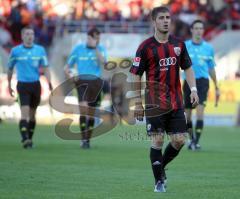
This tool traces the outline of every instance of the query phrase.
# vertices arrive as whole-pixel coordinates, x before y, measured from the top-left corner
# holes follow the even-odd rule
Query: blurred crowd
[[[152,8],[163,4],[168,5],[172,12],[175,19],[173,29],[177,36],[186,36],[189,34],[188,29],[189,24],[196,18],[201,18],[207,22],[207,32],[210,31],[228,19],[240,20],[240,0],[150,0],[68,0],[0,0],[0,44],[7,48],[12,45],[18,44],[21,40],[20,35],[20,30],[25,26],[30,25],[34,27],[36,34],[36,40],[46,47],[50,45],[52,41],[57,22],[62,21],[80,21],[84,20],[105,22],[106,21],[119,21],[123,22],[134,21],[141,21],[145,22],[149,21],[149,13]]]

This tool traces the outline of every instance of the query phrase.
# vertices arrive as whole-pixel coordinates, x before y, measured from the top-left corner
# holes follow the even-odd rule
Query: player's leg
[[[81,111],[81,108],[80,108],[79,125],[82,137],[81,138],[81,147],[84,148],[88,148],[87,143],[87,132],[88,118],[85,114],[84,116],[82,109]],[[79,103],[80,107],[87,107],[88,105],[89,104],[85,101],[79,101]]]
[[[95,123],[96,109],[96,108],[100,106],[101,102],[101,97],[102,99],[101,93],[102,89],[101,85],[103,85],[103,80],[99,79],[95,79],[97,80],[93,80],[89,81],[88,100],[88,107],[90,107],[88,115],[87,135],[87,139],[88,147],[90,147],[90,141],[93,131]],[[99,86],[96,86],[97,85]]]
[[[29,141],[29,147],[33,148],[32,147],[33,145],[32,141],[33,137],[36,124],[36,116],[35,118],[36,112],[36,108],[30,108],[29,113],[29,120],[28,125]]]
[[[196,108],[196,117],[195,134],[195,147],[196,149],[200,149],[199,141],[202,134],[203,129],[204,125],[204,111],[206,104],[208,91],[209,89],[209,80],[204,78],[201,78],[196,80],[196,83],[198,91],[199,100],[199,104]]]
[[[28,134],[28,122],[30,106],[29,107],[30,101],[30,97],[29,88],[24,83],[18,82],[17,85],[18,98],[20,107],[21,117],[19,123],[19,128],[22,140],[21,141],[23,145],[24,148],[28,148],[28,139],[29,135]]]
[[[188,143],[188,149],[193,150],[195,150],[195,143],[194,145],[195,135],[193,129],[192,114],[192,109],[186,108],[188,109],[185,109],[186,118],[187,124],[187,130],[189,138]]]
[[[165,168],[167,164],[171,162],[173,159],[177,157],[179,153],[185,142],[186,136],[187,138],[187,133],[179,133],[175,134],[171,134],[170,136],[171,140],[167,146],[166,147],[163,156],[163,169]]]
[[[167,166],[166,165],[168,164],[175,158],[177,157],[179,153],[185,142],[185,140],[187,136],[187,129],[185,117],[184,112],[182,109],[178,109],[180,110],[172,111],[171,116],[168,122],[167,131],[167,132],[171,139],[169,143],[165,149],[163,156],[163,165],[162,163],[163,169]]]
[[[78,102],[80,107],[79,110],[80,115],[79,118],[79,126],[81,133],[81,146],[82,148],[86,148],[86,131],[88,120],[88,119],[85,113],[84,115],[83,112],[81,109],[81,107],[87,107],[88,105],[86,99],[85,101],[86,89],[87,89],[86,85],[82,85],[85,83],[79,79],[76,83],[76,87],[78,98]]]
[[[150,150],[150,158],[151,162],[152,170],[155,180],[155,187],[154,191],[157,192],[165,192],[164,180],[165,176],[163,176],[163,170],[162,165],[163,161],[162,152],[162,148],[164,141],[164,134],[162,133],[160,134],[156,132],[152,132],[152,134],[151,138],[152,142]]]
[[[19,127],[22,139],[23,148],[28,148],[29,141],[28,138],[29,140],[28,127],[28,123],[29,113],[30,107],[27,105],[22,105],[20,106],[21,118],[19,123]]]
[[[193,128],[192,117],[192,105],[190,100],[190,96],[191,92],[189,87],[185,79],[183,86],[184,104],[186,117],[187,123],[187,127],[189,135],[189,139],[190,139],[188,147],[189,149],[193,149],[194,151],[194,147],[195,145],[193,144],[194,136]]]
[[[205,109],[204,105],[199,104],[196,108],[196,115],[197,121],[196,119],[195,134],[195,139],[194,141],[197,149],[199,149],[200,148],[199,141],[202,134],[203,129],[204,125],[204,107]]]
[[[31,89],[30,109],[29,112],[28,128],[29,140],[29,146],[31,149],[33,144],[32,141],[36,124],[36,111],[38,106],[39,106],[41,99],[41,85],[39,81],[38,82],[30,83],[29,86]]]
[[[158,119],[153,117],[149,118],[147,116],[146,120],[147,132],[148,134],[151,138],[150,157],[151,164],[152,170],[154,177],[155,181],[155,185],[154,192],[164,192],[166,191],[164,185],[163,173],[162,164],[163,159],[162,154],[162,148],[164,141],[164,132],[159,132],[158,129]]]

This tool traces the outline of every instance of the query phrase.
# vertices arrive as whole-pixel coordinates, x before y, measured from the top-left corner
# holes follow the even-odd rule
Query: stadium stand
[[[199,17],[206,21],[207,34],[209,33],[221,24],[229,19],[234,20],[240,20],[240,3],[236,0],[180,0],[165,0],[161,1],[155,0],[150,1],[144,0],[79,0],[75,1],[71,0],[30,0],[26,1],[6,0],[0,0],[0,17],[6,28],[10,31],[14,44],[20,43],[20,36],[19,32],[22,27],[30,24],[33,25],[37,34],[37,41],[41,43],[46,47],[50,45],[52,41],[56,27],[63,31],[67,27],[70,32],[75,31],[85,32],[89,26],[98,25],[103,32],[117,32],[148,33],[152,30],[149,23],[149,13],[152,7],[159,5],[160,3],[169,5],[174,17],[175,25],[172,30],[175,30],[175,35],[189,37],[188,26],[194,19]]]

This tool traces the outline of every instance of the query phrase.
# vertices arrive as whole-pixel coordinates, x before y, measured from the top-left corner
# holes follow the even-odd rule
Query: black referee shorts
[[[41,86],[39,81],[35,81],[37,82],[18,82],[17,85],[17,90],[19,97],[19,101],[21,106],[30,106],[30,108],[38,108],[36,107],[40,104],[41,96]]]
[[[85,101],[89,104],[87,105],[93,107],[100,106],[101,100],[101,94],[103,86],[103,80],[99,78],[97,79],[88,80],[86,79],[79,79],[75,82],[78,96],[78,101],[80,102]]]
[[[185,133],[187,132],[186,119],[185,114],[183,109],[176,109],[178,110],[173,110],[167,113],[163,114],[159,116],[151,117],[147,117],[146,115],[146,126],[148,135],[152,135],[154,133],[162,133],[166,132],[169,135],[174,134]]]
[[[200,79],[196,79],[196,83],[197,89],[199,100],[199,104],[202,105],[206,106],[207,97],[209,88],[209,79],[203,78],[198,78]],[[193,109],[190,99],[191,90],[190,89],[185,79],[183,86],[184,100],[184,104],[185,108],[189,109]]]

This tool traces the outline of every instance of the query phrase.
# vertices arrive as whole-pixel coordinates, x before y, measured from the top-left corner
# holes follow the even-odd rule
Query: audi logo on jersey
[[[176,57],[169,57],[167,58],[161,59],[159,60],[159,64],[161,67],[165,66],[166,67],[167,66],[176,65],[177,61]]]

